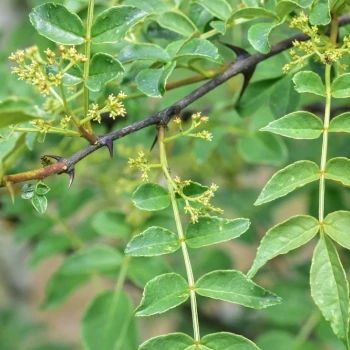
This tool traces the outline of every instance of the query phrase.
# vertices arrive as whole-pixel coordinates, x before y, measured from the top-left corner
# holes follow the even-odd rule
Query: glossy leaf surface
[[[159,210],[166,208],[170,205],[170,195],[167,190],[163,187],[157,184],[153,183],[144,183],[137,188],[133,194],[132,199],[133,202],[136,207],[142,210],[154,211]]]

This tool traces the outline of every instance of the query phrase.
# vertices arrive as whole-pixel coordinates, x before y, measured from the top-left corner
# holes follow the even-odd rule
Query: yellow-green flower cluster
[[[46,122],[42,119],[36,119],[30,122],[30,123],[42,133],[46,133],[51,129],[51,125]]]
[[[127,96],[122,92],[121,92],[116,96],[112,95],[114,94],[109,95],[107,99],[106,104],[103,108],[100,109],[98,104],[92,104],[92,106],[90,110],[89,110],[87,114],[87,118],[90,120],[96,121],[101,124],[101,114],[104,113],[109,113],[109,115],[113,120],[118,116],[124,117],[126,114],[126,110],[124,106],[122,100]]]
[[[148,161],[145,156],[145,154],[141,151],[137,154],[139,155],[138,158],[135,159],[129,158],[128,164],[129,164],[131,168],[136,168],[140,170],[142,174],[141,179],[142,177],[142,181],[149,182],[148,173],[151,169],[151,168]]]
[[[175,190],[185,201],[184,211],[190,215],[191,222],[195,223],[198,222],[199,216],[204,215],[211,213],[222,214],[223,210],[220,208],[215,207],[211,204],[211,200],[214,196],[218,188],[218,185],[213,184],[205,191],[201,194],[194,196],[189,197],[184,194],[184,188],[191,185],[191,180],[185,180],[183,181],[177,176],[174,178]]]

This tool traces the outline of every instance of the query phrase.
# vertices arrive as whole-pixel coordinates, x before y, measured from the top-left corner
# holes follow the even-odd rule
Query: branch
[[[239,74],[247,72],[263,61],[293,46],[293,41],[305,41],[310,38],[304,34],[299,34],[278,43],[271,48],[270,52],[266,54],[258,53],[247,57],[239,58],[234,62],[222,73],[218,75],[172,105],[149,117],[120,129],[98,137],[99,144],[88,145],[77,153],[67,158],[61,158],[58,163],[39,169],[23,173],[8,175],[4,175],[1,180],[0,187],[6,186],[6,182],[18,183],[30,180],[43,179],[54,174],[66,173],[71,174],[74,170],[74,166],[83,159],[100,148],[107,146],[112,155],[113,141],[138,131],[147,127],[161,123],[168,124],[172,117],[194,102],[231,78]],[[339,26],[343,26],[350,23],[350,15],[345,15],[339,18]]]

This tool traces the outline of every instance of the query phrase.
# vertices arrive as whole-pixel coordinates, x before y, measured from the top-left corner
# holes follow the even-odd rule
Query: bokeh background
[[[130,169],[127,163],[129,158],[137,158],[137,151],[143,151],[150,161],[157,160],[157,150],[148,151],[157,132],[151,127],[119,140],[115,144],[116,156],[111,160],[106,149],[99,150],[79,163],[76,168],[76,178],[71,190],[67,189],[68,179],[65,175],[55,176],[44,181],[50,187],[48,211],[40,216],[28,202],[20,198],[21,185],[16,188],[16,200],[14,205],[6,189],[0,189],[0,350],[74,350],[83,349],[80,338],[80,321],[85,309],[98,292],[114,287],[115,276],[102,277],[96,276],[58,302],[45,293],[48,282],[63,261],[74,249],[69,247],[49,256],[42,253],[42,242],[54,235],[76,237],[87,246],[101,242],[117,247],[122,252],[132,233],[137,233],[152,225],[159,225],[170,229],[174,227],[170,208],[155,214],[142,212],[134,208],[130,199],[133,191],[141,182],[140,173]],[[292,162],[303,159],[319,162],[321,145],[321,140],[303,141],[288,140],[257,131],[270,121],[298,108],[322,115],[323,102],[310,96],[300,96],[294,92],[290,76],[283,76],[282,67],[288,60],[288,53],[283,53],[259,64],[252,79],[252,85],[246,92],[241,102],[236,104],[243,80],[243,76],[237,76],[196,102],[183,112],[184,119],[198,110],[211,119],[205,127],[215,136],[211,144],[199,139],[184,138],[169,146],[169,158],[172,174],[208,185],[215,182],[219,187],[214,202],[223,209],[226,218],[247,217],[252,221],[251,228],[241,237],[233,241],[210,247],[190,251],[195,277],[216,269],[236,269],[247,272],[252,263],[260,240],[269,228],[293,215],[306,214],[317,215],[318,206],[317,183],[311,184],[287,196],[260,207],[253,205],[261,189],[276,170]],[[262,350],[344,350],[343,346],[332,333],[330,327],[322,318],[311,298],[308,275],[315,241],[311,241],[306,246],[271,261],[255,277],[256,282],[281,296],[284,301],[281,305],[258,311],[227,303],[199,298],[199,318],[203,334],[224,331],[241,334],[255,341]],[[11,52],[37,44],[41,50],[56,46],[37,34],[27,18],[31,8],[45,2],[38,0],[0,0],[0,101],[10,96],[28,97],[41,104],[42,99],[33,88],[12,75],[8,58]],[[137,306],[142,294],[142,286],[155,275],[169,271],[185,272],[182,257],[179,252],[165,258],[135,259],[130,268],[124,288]],[[48,135],[44,143],[35,142],[32,150],[22,148],[5,172],[14,173],[40,167],[40,154],[72,155],[86,145],[84,140]],[[141,97],[126,100],[127,117],[114,123],[108,121],[97,126],[97,133],[105,133],[146,117],[180,99],[201,84],[194,84],[169,91],[161,100]],[[175,331],[192,332],[190,307],[187,303],[164,314],[137,320],[138,329],[137,342],[141,342],[153,336]],[[349,190],[327,182],[326,211],[349,210],[350,204]],[[247,30],[251,22],[229,30],[223,39],[254,53],[247,40]],[[331,135],[329,155],[350,156],[349,136]],[[104,95],[123,89],[128,95],[138,91],[130,84],[120,81],[105,88]],[[60,0],[66,5],[84,18],[86,11],[84,3],[73,0]],[[295,33],[285,25],[273,35],[272,41],[276,42]],[[216,42],[227,63],[234,59],[233,52]],[[175,81],[194,73],[179,69],[169,81]],[[349,274],[349,253],[339,248],[341,259]],[[333,116],[349,109],[349,103],[333,106]],[[116,44],[104,49],[116,56],[123,44]],[[149,176],[153,182],[164,183],[162,175],[156,171]],[[97,1],[97,12],[110,5],[111,1]],[[203,63],[203,69],[213,69],[213,63]],[[148,37],[150,41],[160,43],[162,39]],[[313,70],[322,70],[314,63],[310,63]],[[169,135],[177,129],[170,123]],[[0,156],[4,149],[0,138]],[[239,2],[231,1],[232,6],[237,6]],[[112,232],[121,232],[116,238]]]

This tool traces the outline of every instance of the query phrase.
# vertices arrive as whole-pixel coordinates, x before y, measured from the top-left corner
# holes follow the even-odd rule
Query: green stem
[[[328,131],[330,118],[331,98],[331,81],[330,76],[331,66],[326,64],[325,74],[326,94],[326,102],[324,118],[324,130],[323,135],[322,148],[320,168],[320,173],[319,198],[319,222],[322,223],[324,219],[324,207],[325,185],[325,170],[327,158],[328,140]]]
[[[177,231],[181,244],[186,270],[190,291],[190,295],[192,318],[194,333],[194,338],[196,342],[200,342],[200,336],[198,316],[196,296],[194,287],[195,283],[191,263],[186,244],[182,225],[179,211],[176,200],[175,193],[173,186],[171,177],[168,169],[168,165],[164,141],[164,126],[160,126],[158,137],[160,152],[160,159],[163,169],[164,174],[166,178],[168,188],[170,195]]]
[[[70,130],[62,129],[54,127],[52,127],[45,133],[57,134],[61,134],[65,135],[70,136],[80,137],[80,134],[78,132]],[[14,131],[23,132],[34,132],[39,133],[40,131],[39,129],[35,128],[14,128]]]
[[[86,35],[85,52],[86,60],[84,64],[84,81],[88,80],[89,72],[90,61],[91,51],[91,29],[93,20],[94,4],[94,0],[89,0],[88,7],[88,11],[86,29]],[[87,88],[84,83],[84,112],[85,116],[87,115],[89,107],[89,92],[88,88]],[[92,132],[91,122],[87,122],[87,127],[90,132]]]
[[[311,314],[302,328],[300,332],[295,339],[294,344],[294,348],[298,350],[300,346],[303,345],[308,338],[313,330],[319,322],[321,318],[321,314],[318,310],[317,311]]]

